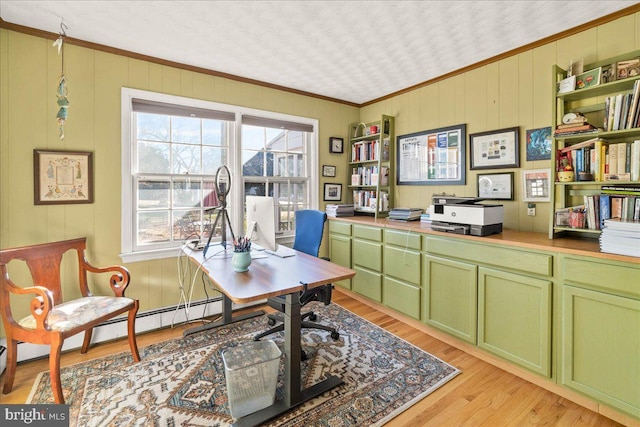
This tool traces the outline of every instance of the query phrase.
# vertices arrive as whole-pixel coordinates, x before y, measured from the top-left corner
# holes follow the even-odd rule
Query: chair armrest
[[[36,322],[36,328],[40,330],[50,330],[46,322],[48,315],[54,307],[54,303],[53,296],[50,290],[42,286],[34,286],[22,288],[11,283],[4,288],[10,293],[17,294],[36,294],[31,301],[30,310]],[[15,322],[11,313],[6,313],[11,320]]]
[[[110,285],[116,297],[123,297],[126,289],[130,282],[130,273],[124,266],[112,266],[100,268],[92,265],[85,260],[84,261],[82,267],[81,282],[80,284],[83,296],[90,296],[91,294],[88,288],[86,277],[86,272],[101,273],[116,272],[110,278]]]

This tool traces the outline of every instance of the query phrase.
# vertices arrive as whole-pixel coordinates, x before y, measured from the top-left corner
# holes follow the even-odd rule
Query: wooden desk
[[[287,411],[341,384],[342,380],[336,376],[332,376],[306,389],[301,389],[301,333],[300,292],[306,287],[310,289],[337,281],[350,278],[356,274],[353,270],[301,252],[292,257],[282,258],[273,255],[253,260],[248,272],[236,273],[231,264],[230,250],[225,257],[219,255],[211,256],[218,251],[210,250],[205,261],[201,251],[195,251],[185,248],[185,252],[194,262],[198,263],[223,295],[222,319],[219,323],[206,325],[185,331],[186,335],[248,318],[262,313],[231,317],[231,302],[247,303],[282,295],[286,295],[284,319],[285,348],[284,383],[284,399],[269,407],[239,419],[232,425],[239,426],[258,425]]]

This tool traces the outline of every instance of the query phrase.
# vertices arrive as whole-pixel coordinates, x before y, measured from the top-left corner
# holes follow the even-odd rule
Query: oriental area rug
[[[268,329],[266,315],[142,348],[140,362],[134,364],[129,351],[63,368],[61,374],[64,397],[70,408],[70,426],[228,426],[234,421],[229,412],[222,350],[249,342],[255,334]],[[336,304],[325,306],[312,302],[305,309],[312,307],[318,316],[318,322],[336,327],[341,337],[335,342],[327,331],[303,329],[303,349],[310,359],[302,363],[303,386],[311,385],[331,374],[340,377],[345,383],[266,424],[274,426],[361,426],[382,425],[459,374],[459,370]],[[53,403],[48,371],[39,374],[27,403],[36,404]],[[283,356],[281,360],[276,399],[281,397]],[[283,333],[269,336],[282,350]]]

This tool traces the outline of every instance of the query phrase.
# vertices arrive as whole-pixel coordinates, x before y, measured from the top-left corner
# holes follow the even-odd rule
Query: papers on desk
[[[268,250],[258,244],[252,243],[251,247],[252,259],[260,258],[264,258],[269,255],[274,255],[283,258],[294,256],[296,251],[294,249],[287,247],[283,245],[277,245],[277,250],[275,251]],[[257,252],[254,257],[254,251]]]
[[[264,251],[266,252],[277,256],[283,258],[295,256],[295,250],[291,248],[281,245],[277,245],[277,249],[276,251],[266,250]]]

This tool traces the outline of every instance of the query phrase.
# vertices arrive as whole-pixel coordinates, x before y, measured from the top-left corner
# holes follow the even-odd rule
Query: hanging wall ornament
[[[60,24],[61,30],[60,35],[53,45],[53,46],[58,48],[58,54],[61,55],[61,74],[56,92],[57,99],[57,103],[59,107],[56,117],[59,127],[59,136],[62,141],[64,138],[64,125],[68,115],[69,100],[67,99],[68,93],[67,80],[64,73],[64,46],[66,35],[65,29],[68,28],[63,22]]]

